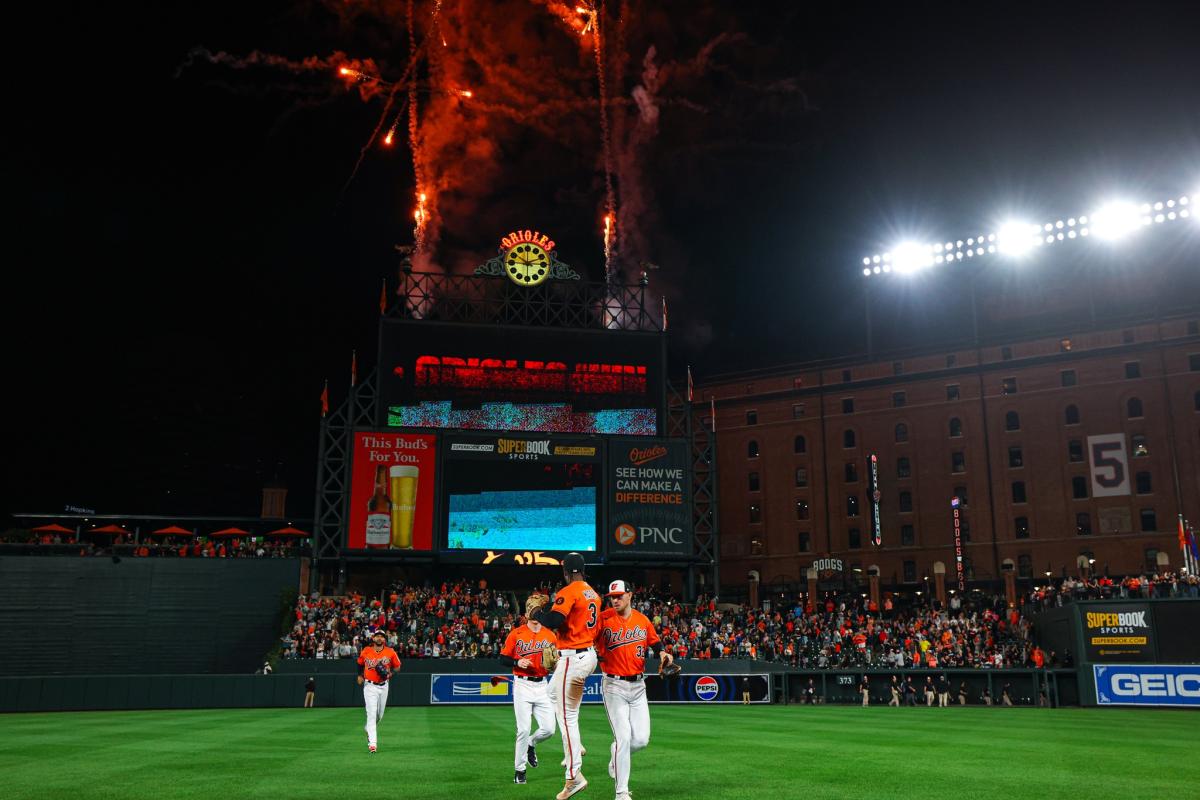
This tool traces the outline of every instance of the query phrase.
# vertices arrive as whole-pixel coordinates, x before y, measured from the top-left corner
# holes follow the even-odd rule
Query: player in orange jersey
[[[583,556],[574,552],[566,555],[562,562],[565,586],[557,592],[551,605],[534,613],[534,618],[544,626],[557,632],[560,658],[551,679],[549,691],[564,744],[566,780],[563,790],[556,795],[556,800],[565,800],[587,787],[587,782],[581,772],[583,754],[579,736],[579,710],[582,702],[587,676],[594,671],[597,661],[593,641],[601,610],[600,595],[585,581]]]
[[[513,669],[513,700],[516,719],[516,739],[514,783],[526,784],[526,767],[537,767],[536,745],[552,736],[555,730],[554,706],[547,692],[549,675],[542,663],[542,652],[556,643],[555,635],[529,616],[531,605],[527,604],[527,623],[515,628],[509,633],[501,653],[501,659]],[[530,721],[531,713],[537,723],[537,732],[530,736]],[[530,604],[537,601],[530,598]]]
[[[364,687],[364,698],[366,709],[366,723],[365,728],[368,740],[368,749],[371,754],[377,751],[377,723],[384,715],[388,694],[388,682],[393,672],[401,667],[401,663],[396,652],[386,644],[386,632],[382,629],[377,629],[372,636],[372,645],[364,647],[356,662],[363,666],[363,673],[358,678],[358,683]]]
[[[596,638],[603,670],[602,697],[615,740],[610,748],[609,774],[616,782],[616,800],[629,800],[630,754],[647,746],[650,736],[650,718],[644,680],[645,657],[652,652],[659,656],[663,665],[670,666],[674,657],[661,649],[660,639],[649,619],[631,606],[632,595],[623,580],[617,580],[610,583],[607,595],[612,605],[603,612]]]

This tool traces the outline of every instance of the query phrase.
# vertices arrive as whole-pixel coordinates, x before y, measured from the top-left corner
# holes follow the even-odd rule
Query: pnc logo
[[[702,676],[696,681],[695,688],[696,695],[702,700],[707,701],[713,700],[717,695],[719,691],[719,687],[717,681],[711,676]]]
[[[615,531],[615,537],[617,542],[624,546],[632,545],[636,540],[637,532],[634,526],[627,524],[620,524]]]

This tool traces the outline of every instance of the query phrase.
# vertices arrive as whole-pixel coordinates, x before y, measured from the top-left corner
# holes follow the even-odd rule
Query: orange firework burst
[[[415,248],[418,253],[423,251],[425,236],[425,232],[429,217],[427,206],[427,195],[423,192],[418,192],[417,197],[417,206],[414,212],[415,225],[414,230]]]
[[[460,89],[455,91],[460,96],[464,98],[469,99],[473,97],[473,92],[470,90],[464,90]]]
[[[611,259],[616,240],[616,224],[614,215],[610,212],[604,216],[604,248],[606,279],[611,278]]]

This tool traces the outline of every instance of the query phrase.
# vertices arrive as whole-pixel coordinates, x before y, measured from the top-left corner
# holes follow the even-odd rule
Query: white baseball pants
[[[548,691],[563,741],[563,751],[567,762],[565,776],[567,780],[574,780],[582,765],[581,743],[579,729],[579,712],[585,689],[586,679],[595,669],[597,662],[595,649],[589,648],[585,650],[560,650],[560,658],[552,675]]]
[[[388,684],[379,685],[366,681],[363,686],[366,715],[366,723],[365,727],[369,745],[377,745],[377,722],[383,718],[388,698]]]
[[[612,755],[615,767],[616,795],[629,792],[629,783],[631,754],[646,747],[650,737],[650,718],[644,681],[624,681],[605,675],[602,686],[602,696],[615,743]]]
[[[516,721],[515,771],[525,771],[527,767],[527,751],[530,746],[534,746],[551,737],[555,731],[556,721],[553,704],[548,693],[548,677],[541,681],[531,682],[514,675],[512,680],[513,686],[514,709]],[[531,714],[537,724],[537,732],[531,735]]]

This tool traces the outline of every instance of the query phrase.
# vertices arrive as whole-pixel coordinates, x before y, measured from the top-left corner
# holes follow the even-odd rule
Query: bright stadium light
[[[930,245],[921,245],[914,242],[902,242],[891,250],[891,261],[893,269],[898,273],[904,274],[913,272],[932,265],[933,261]]]
[[[1107,204],[1091,214],[1090,226],[1092,234],[1098,238],[1110,241],[1116,241],[1124,238],[1140,229],[1147,217],[1143,210],[1150,211],[1145,206],[1141,208],[1127,201],[1115,201]]]
[[[1017,221],[1011,221],[1004,224],[996,235],[1000,252],[1010,256],[1018,257],[1024,255],[1038,243],[1038,236],[1039,226],[1027,222]]]

